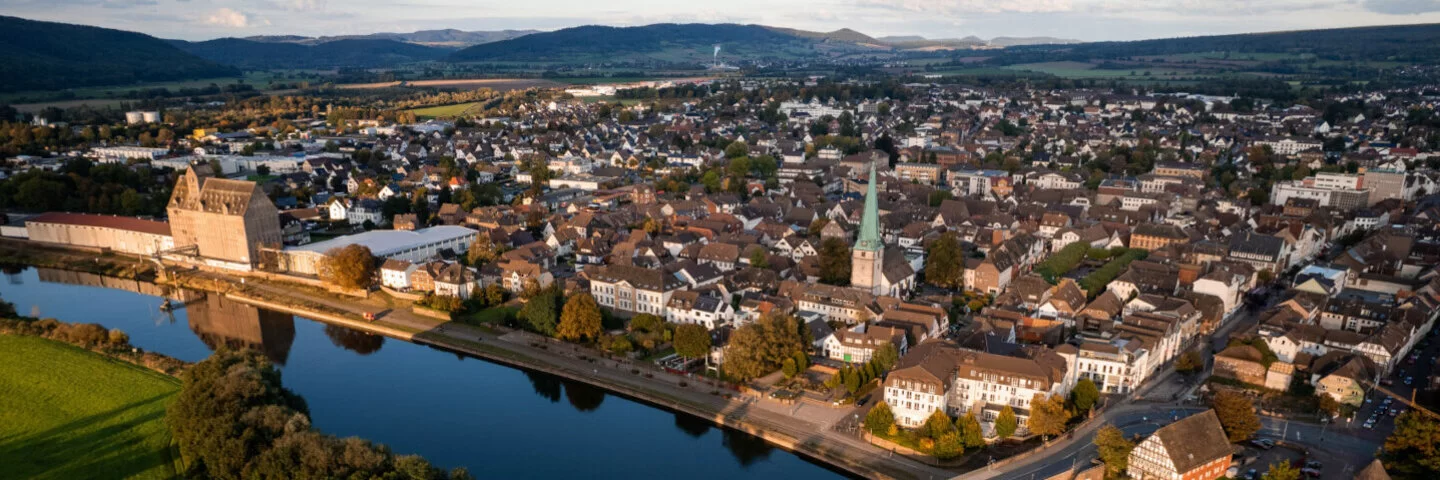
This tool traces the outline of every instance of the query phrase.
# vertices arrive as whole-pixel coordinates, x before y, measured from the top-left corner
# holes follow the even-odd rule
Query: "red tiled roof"
[[[46,223],[97,227],[124,230],[159,235],[171,235],[171,230],[168,222],[146,220],[130,217],[99,215],[87,214],[50,212],[27,219],[27,223]]]

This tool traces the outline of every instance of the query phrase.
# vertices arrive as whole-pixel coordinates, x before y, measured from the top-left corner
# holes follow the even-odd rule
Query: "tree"
[[[769,267],[768,259],[766,253],[763,249],[758,248],[753,249],[749,257],[751,267],[763,269],[768,269]]]
[[[970,411],[963,417],[956,419],[956,426],[963,444],[967,448],[973,449],[983,447],[985,443],[983,436],[983,431],[981,426],[973,411]]]
[[[823,240],[819,253],[819,259],[820,281],[829,285],[844,286],[849,284],[852,269],[851,262],[852,254],[850,246],[843,240],[834,237]]]
[[[899,356],[898,351],[893,343],[887,343],[878,349],[872,357],[871,363],[877,366],[882,372],[890,370],[898,360]]]
[[[487,234],[481,234],[476,237],[466,252],[467,260],[470,266],[478,267],[486,264],[496,259],[499,254],[498,248]]]
[[[664,320],[657,316],[652,314],[640,314],[631,319],[628,326],[631,331],[650,333],[658,333],[664,330]]]
[[[817,237],[820,236],[823,229],[830,221],[828,218],[822,217],[816,219],[809,225],[808,230],[809,235]]]
[[[1301,476],[1299,470],[1295,468],[1287,461],[1282,461],[1270,464],[1266,473],[1261,476],[1262,480],[1300,480]]]
[[[1097,387],[1092,380],[1083,377],[1072,390],[1071,395],[1071,403],[1077,416],[1083,412],[1089,412],[1097,402],[1100,394]]]
[[[865,428],[874,435],[881,435],[886,434],[894,424],[894,417],[893,412],[889,406],[884,401],[880,401],[868,412],[865,418],[864,423]]]
[[[847,392],[853,394],[857,392],[862,385],[862,381],[860,373],[856,370],[846,368],[844,376],[844,382]]]
[[[1037,393],[1032,400],[1030,416],[1027,421],[1028,430],[1033,434],[1041,435],[1045,439],[1063,433],[1071,415],[1065,408],[1063,399],[1058,395],[1047,397],[1041,393]]]
[[[1316,393],[1318,409],[1333,417],[1339,413],[1340,409],[1340,404],[1332,397],[1328,394],[1324,393]]]
[[[1008,438],[1014,434],[1018,428],[1018,420],[1012,408],[1007,404],[1001,411],[996,420],[994,426],[997,436],[1002,439]]]
[[[955,289],[962,288],[964,281],[964,254],[958,236],[952,232],[946,232],[927,246],[924,273],[926,282],[939,287]]]
[[[321,279],[330,284],[349,289],[369,288],[373,281],[376,271],[375,259],[369,248],[358,244],[352,244],[344,247],[340,247],[329,250],[319,264],[319,275]]]
[[[1420,412],[1412,410],[1397,416],[1394,429],[1384,444],[1385,453],[1383,459],[1386,469],[1397,478],[1440,478],[1440,422]]]
[[[951,431],[935,439],[932,455],[938,459],[945,460],[956,458],[964,453],[964,446],[962,440],[957,432]]]
[[[1113,425],[1106,425],[1098,431],[1093,441],[1097,448],[1099,458],[1105,465],[1108,479],[1118,477],[1128,468],[1128,458],[1135,445],[1135,443],[1126,438],[1123,432]]]
[[[1262,427],[1251,400],[1241,394],[1228,391],[1221,391],[1214,396],[1211,403],[1228,438],[1232,442],[1241,442],[1249,439]]]
[[[711,338],[709,333],[703,326],[696,324],[680,324],[676,329],[673,342],[676,353],[687,358],[702,358],[708,356],[711,345]]]
[[[559,338],[570,341],[585,339],[597,339],[603,330],[601,313],[597,302],[589,292],[573,295],[565,304],[556,333]]]
[[[1175,366],[1177,372],[1186,374],[1195,372],[1201,368],[1203,364],[1203,360],[1198,352],[1193,350],[1183,353],[1177,360]]]
[[[782,363],[781,371],[785,378],[793,378],[798,372],[798,368],[793,358],[786,358]]]
[[[534,296],[530,297],[526,303],[517,313],[517,318],[525,323],[531,330],[546,336],[554,336],[559,317],[561,297],[559,292],[555,288],[539,290]]]
[[[749,152],[749,147],[745,142],[736,140],[727,145],[724,151],[726,158],[733,159],[748,156]]]
[[[944,435],[955,431],[955,428],[947,414],[943,410],[937,409],[924,421],[919,433],[928,438],[937,439]]]
[[[756,378],[775,371],[786,358],[790,358],[794,352],[803,350],[804,346],[799,324],[793,317],[781,315],[771,315],[735,330],[732,334],[723,368],[725,373],[734,378],[745,380]]]

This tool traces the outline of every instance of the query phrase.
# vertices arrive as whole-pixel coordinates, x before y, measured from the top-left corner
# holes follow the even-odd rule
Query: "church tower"
[[[876,170],[872,162],[858,238],[852,252],[852,266],[851,287],[869,291],[876,296],[882,292],[882,279],[884,248],[879,226],[878,201],[876,190]]]

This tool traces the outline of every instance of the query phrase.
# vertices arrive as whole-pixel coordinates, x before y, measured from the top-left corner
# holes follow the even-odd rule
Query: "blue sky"
[[[848,27],[872,35],[921,35],[931,38],[1018,36],[1048,36],[1086,40],[1119,40],[1351,26],[1440,23],[1440,0],[716,0],[533,0],[528,2],[479,0],[0,0],[0,14],[134,30],[161,37],[194,40],[276,34],[333,35],[449,28],[468,30],[530,29],[548,30],[590,24],[625,26],[664,22],[751,23],[825,31]]]

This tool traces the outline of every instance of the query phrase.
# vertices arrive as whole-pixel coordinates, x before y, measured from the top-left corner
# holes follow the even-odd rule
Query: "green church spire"
[[[883,245],[879,229],[878,197],[876,189],[877,178],[875,165],[872,161],[871,167],[858,239],[853,249],[858,250],[877,252],[882,249]]]

